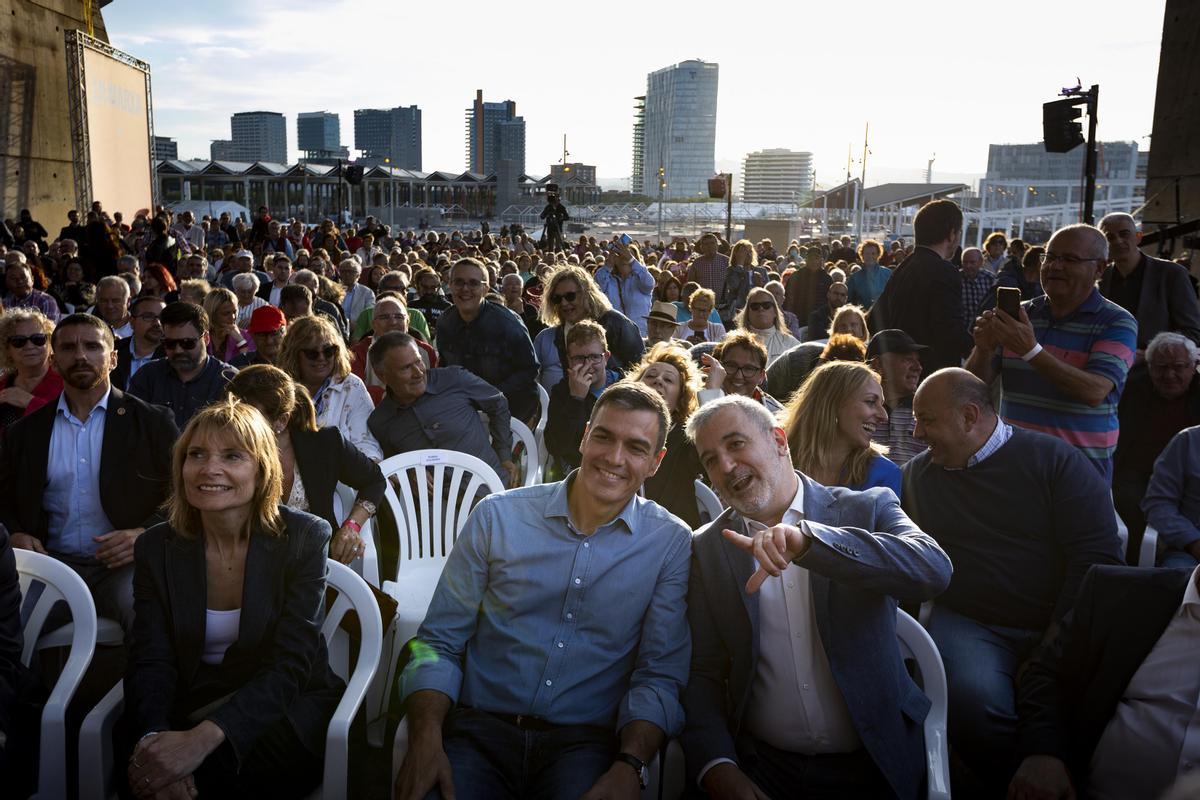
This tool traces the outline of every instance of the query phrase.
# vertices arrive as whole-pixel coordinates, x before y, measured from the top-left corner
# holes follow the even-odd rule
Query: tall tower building
[[[299,113],[297,117],[297,147],[305,153],[305,158],[312,159],[336,157],[341,150],[340,133],[340,121],[337,114],[324,111]]]
[[[761,203],[803,203],[811,199],[813,174],[813,158],[811,152],[797,152],[786,149],[768,149],[747,154],[742,164],[743,201]]]
[[[642,140],[641,182],[632,184],[633,191],[652,196],[658,193],[657,175],[660,167],[665,170],[665,198],[692,198],[707,194],[707,181],[715,173],[715,131],[719,65],[692,59],[649,73],[640,124],[635,122],[635,142],[640,128]]]
[[[282,114],[275,112],[255,111],[234,113],[231,118],[231,137],[232,145],[229,159],[237,161],[262,161],[283,164],[288,163],[288,151],[285,119]]]
[[[354,147],[361,151],[364,160],[418,171],[422,170],[422,111],[415,105],[407,107],[398,107],[390,109],[359,109],[354,111]]]
[[[517,115],[515,101],[484,102],[482,90],[477,90],[473,106],[466,110],[466,156],[467,170],[484,175],[495,173],[500,159],[509,160],[516,162],[518,174],[525,174],[525,120]]]

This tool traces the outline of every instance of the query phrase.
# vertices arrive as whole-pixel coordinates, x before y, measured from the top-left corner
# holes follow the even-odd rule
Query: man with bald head
[[[1180,332],[1194,342],[1200,343],[1200,304],[1186,268],[1171,261],[1151,257],[1141,252],[1138,246],[1143,235],[1132,215],[1118,212],[1109,214],[1100,220],[1099,227],[1108,241],[1110,264],[1100,279],[1099,290],[1104,297],[1119,305],[1135,317],[1138,323],[1137,340],[1137,361],[1141,362],[1148,344],[1160,331]]]
[[[1132,315],[1100,294],[1095,285],[1108,261],[1108,244],[1103,233],[1092,225],[1076,224],[1059,229],[1051,238],[1042,259],[1041,280],[1046,296],[1022,302],[1018,320],[999,310],[984,311],[974,327],[975,344],[965,367],[987,383],[1000,379],[1003,392],[1001,416],[1012,425],[1048,433],[1078,447],[1092,462],[1108,484],[1112,478],[1112,459],[1119,433],[1117,406],[1136,349],[1137,324]]]
[[[1017,765],[1015,687],[1018,671],[1037,645],[1053,636],[1060,620],[1072,607],[1081,581],[1092,564],[1122,564],[1109,488],[1078,450],[1057,437],[1013,427],[999,418],[992,405],[988,385],[964,369],[946,368],[928,376],[914,397],[915,435],[930,447],[904,465],[903,508],[922,530],[933,536],[954,562],[954,573],[947,591],[937,598],[928,627],[941,652],[949,683],[949,736],[965,770],[954,790],[969,796],[1001,795]]]
[[[962,280],[962,296],[966,329],[970,331],[974,326],[976,317],[984,300],[992,290],[996,280],[996,276],[984,268],[984,255],[980,249],[972,247],[962,251],[960,275]]]

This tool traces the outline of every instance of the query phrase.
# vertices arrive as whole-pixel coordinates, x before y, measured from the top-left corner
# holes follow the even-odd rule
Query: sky
[[[181,158],[208,157],[210,140],[229,138],[229,116],[236,111],[273,110],[286,115],[291,160],[296,160],[296,113],[325,110],[340,114],[342,143],[353,149],[353,109],[418,105],[423,111],[423,170],[465,170],[465,113],[479,88],[487,101],[514,100],[526,123],[526,172],[540,176],[561,159],[564,133],[571,161],[593,164],[605,184],[630,175],[634,97],[645,93],[647,72],[694,58],[719,63],[716,167],[738,172],[745,154],[765,147],[813,152],[818,185],[831,186],[845,179],[849,148],[854,176],[860,175],[865,126],[870,126],[866,184],[923,179],[927,160],[934,157],[933,181],[970,181],[986,171],[988,144],[1041,141],[1041,104],[1078,82],[1101,85],[1098,133],[1100,140],[1136,140],[1140,149],[1149,149],[1165,1],[1068,3],[1061,0],[1014,0],[989,4],[942,0],[849,0],[822,4],[752,0],[730,3],[654,3],[613,0],[597,5],[533,0],[514,6],[468,0],[452,3],[375,0],[290,0],[285,3],[207,0],[202,4],[140,0],[117,0],[102,10],[111,43],[151,64],[155,133],[177,139]]]

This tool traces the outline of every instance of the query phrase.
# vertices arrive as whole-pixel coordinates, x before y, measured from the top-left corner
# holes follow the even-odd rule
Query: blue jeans
[[[1003,795],[1016,767],[1016,744],[1017,718],[1015,698],[1017,672],[1041,639],[1043,631],[984,624],[950,610],[941,604],[935,604],[929,624],[929,631],[941,654],[948,680],[948,735],[953,753],[989,793]]]
[[[613,765],[618,740],[613,729],[589,726],[565,726],[544,732],[527,731],[478,709],[458,707],[451,711],[443,728],[443,746],[451,765],[456,797],[460,800],[499,800],[503,798],[538,800],[581,797]],[[436,789],[427,796],[427,800],[441,798]]]

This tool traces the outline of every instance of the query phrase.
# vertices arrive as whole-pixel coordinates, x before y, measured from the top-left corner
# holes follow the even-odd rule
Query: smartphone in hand
[[[1015,320],[1019,320],[1020,316],[1019,308],[1021,301],[1021,292],[1019,288],[1011,287],[999,287],[996,289],[997,295],[997,308],[1002,311]]]

